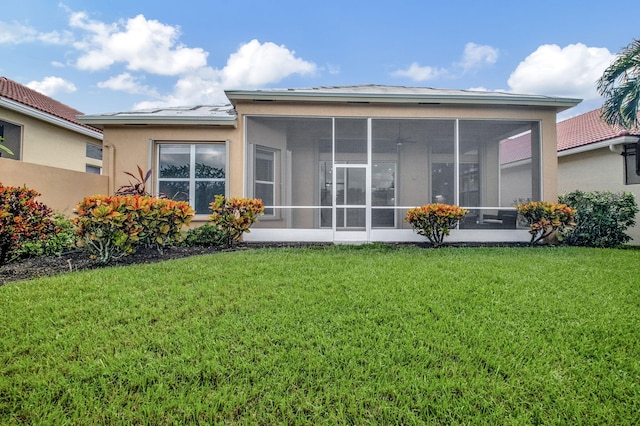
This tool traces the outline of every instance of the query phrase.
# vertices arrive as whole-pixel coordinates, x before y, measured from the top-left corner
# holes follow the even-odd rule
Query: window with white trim
[[[160,143],[158,147],[158,192],[171,199],[189,202],[198,215],[210,214],[209,205],[214,199],[216,195],[226,195],[226,174],[227,164],[226,145],[222,143],[201,143],[191,144],[169,143]]]
[[[254,197],[262,200],[264,206],[271,206],[275,205],[275,190],[276,186],[275,177],[275,151],[260,147],[256,147],[255,151],[254,178]],[[274,216],[274,208],[265,208],[264,216]]]
[[[638,157],[638,150],[640,142],[635,144],[631,144],[625,145],[623,154],[625,163],[625,185],[636,184],[640,184],[640,157]]]

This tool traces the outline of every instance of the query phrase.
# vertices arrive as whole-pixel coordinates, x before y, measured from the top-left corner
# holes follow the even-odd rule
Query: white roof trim
[[[632,136],[627,135],[623,136],[619,136],[615,138],[588,144],[564,150],[558,152],[558,157],[562,157],[589,151],[605,148],[612,146],[627,144],[634,144],[640,140],[640,136]]]
[[[417,88],[413,91],[400,87],[398,92],[393,92],[393,86],[387,91],[379,91],[373,90],[369,92],[365,91],[354,90],[347,87],[342,91],[338,88],[300,89],[228,90],[224,92],[230,100],[269,101],[343,102],[366,103],[372,102],[379,103],[445,104],[511,105],[555,107],[559,112],[572,107],[583,101],[580,99],[552,97],[536,95],[519,95],[510,93],[449,90],[438,90]]]
[[[14,111],[55,125],[93,138],[102,141],[103,139],[103,134],[98,131],[89,129],[80,125],[71,122],[67,120],[45,112],[36,109],[3,97],[0,97],[0,105]]]

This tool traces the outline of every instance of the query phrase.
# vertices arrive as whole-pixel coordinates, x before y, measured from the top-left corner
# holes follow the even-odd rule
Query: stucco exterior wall
[[[46,166],[8,159],[0,158],[0,182],[7,186],[26,186],[42,194],[37,200],[42,202],[55,211],[71,216],[77,203],[87,196],[107,193],[108,183],[108,177],[99,175]]]
[[[87,164],[102,166],[102,161],[86,157],[86,143],[100,145],[101,141],[87,135],[81,134],[23,114],[0,107],[0,119],[22,127],[22,138],[20,158],[25,162],[85,172]]]
[[[590,191],[630,192],[634,194],[637,202],[640,202],[640,185],[624,185],[624,161],[622,156],[611,151],[607,148],[600,149],[559,157],[558,162],[558,190],[561,195],[575,190]],[[633,239],[630,243],[634,245],[640,245],[640,226],[636,225],[627,232]],[[640,225],[640,214],[636,216],[636,220]]]
[[[229,153],[230,169],[227,176],[230,196],[242,196],[244,180],[243,175],[244,152],[243,141],[239,130],[230,126],[226,127],[207,126],[193,127],[177,126],[173,127],[159,126],[106,126],[104,130],[103,155],[103,173],[113,176],[109,184],[109,193],[115,192],[120,186],[128,184],[131,179],[124,172],[130,172],[136,174],[138,165],[145,171],[155,168],[155,154],[156,144],[160,142],[222,142],[229,141]],[[156,193],[153,183],[155,176],[151,176],[148,188],[152,193]]]

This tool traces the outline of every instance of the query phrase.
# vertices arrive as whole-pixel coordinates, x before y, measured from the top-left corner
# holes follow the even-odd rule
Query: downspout
[[[610,144],[609,146],[609,150],[614,153],[621,155],[622,155],[624,150],[623,145],[619,144]]]
[[[103,142],[103,148],[106,148],[108,151],[108,170],[107,174],[108,178],[108,192],[110,195],[115,193],[115,159],[116,149],[114,145],[108,142]]]

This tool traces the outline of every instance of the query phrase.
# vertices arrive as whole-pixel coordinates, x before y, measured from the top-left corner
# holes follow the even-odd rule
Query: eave
[[[383,103],[427,105],[432,104],[450,104],[512,106],[510,105],[544,107],[552,108],[559,112],[574,107],[582,101],[581,99],[528,95],[518,95],[506,93],[488,92],[467,92],[461,91],[425,93],[368,93],[330,92],[294,90],[227,90],[226,95],[232,101],[283,102],[318,102],[341,103]]]
[[[27,106],[18,102],[2,97],[0,97],[0,106],[24,115],[29,116],[65,129],[102,141],[103,139],[103,134],[97,130],[93,130],[83,126],[76,124],[64,119],[44,112]],[[85,123],[89,125],[91,123]]]

